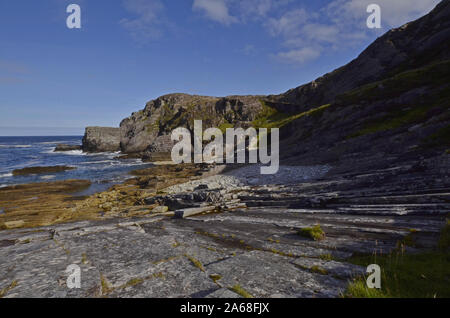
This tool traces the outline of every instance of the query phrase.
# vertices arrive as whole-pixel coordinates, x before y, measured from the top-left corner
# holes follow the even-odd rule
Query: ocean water
[[[80,179],[89,180],[93,183],[90,189],[89,189],[82,194],[88,194],[105,190],[113,184],[121,183],[131,176],[127,173],[132,170],[144,168],[151,166],[151,164],[145,164],[139,159],[118,159],[121,153],[110,153],[86,154],[81,151],[57,152],[53,152],[57,144],[81,145],[82,136],[69,136],[55,137],[0,137],[0,188],[11,185],[29,183],[73,179]],[[24,176],[13,176],[13,170],[27,167],[40,166],[56,166],[61,165],[74,167],[77,169],[60,173]]]

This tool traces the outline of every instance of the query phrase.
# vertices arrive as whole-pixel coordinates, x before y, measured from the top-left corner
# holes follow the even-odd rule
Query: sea
[[[131,177],[129,172],[136,169],[149,168],[152,164],[144,163],[139,159],[119,159],[120,152],[88,154],[81,151],[54,152],[55,147],[59,144],[77,145],[81,145],[82,140],[82,136],[50,136],[36,137],[0,137],[0,188],[20,184],[73,179],[91,180],[92,184],[90,188],[84,191],[79,195],[88,195],[94,193],[103,191],[115,184],[121,183]],[[72,166],[77,169],[59,173],[39,175],[19,176],[13,176],[13,170],[27,167],[44,166],[61,166]]]

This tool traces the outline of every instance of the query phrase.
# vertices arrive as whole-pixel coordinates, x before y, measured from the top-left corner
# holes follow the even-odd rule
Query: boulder
[[[120,128],[102,127],[87,127],[83,139],[82,151],[93,153],[100,152],[116,152],[121,150],[120,143],[121,136],[121,132]]]
[[[169,211],[169,208],[166,206],[159,206],[155,207],[152,211],[152,213],[164,213]]]
[[[58,144],[55,149],[54,152],[62,152],[71,151],[82,150],[82,146],[80,145],[72,145],[62,144]]]
[[[214,206],[209,206],[205,207],[195,208],[191,208],[175,211],[175,218],[185,218],[189,217],[194,216],[208,212],[211,212],[215,210],[217,208]]]
[[[17,169],[13,171],[13,176],[35,175],[51,173],[60,173],[66,171],[75,170],[76,168],[75,167],[63,166],[50,166],[46,167],[29,167],[21,169]]]

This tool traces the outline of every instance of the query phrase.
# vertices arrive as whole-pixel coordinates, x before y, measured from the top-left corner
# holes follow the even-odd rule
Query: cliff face
[[[282,147],[281,155],[293,163],[327,163],[336,162],[345,163],[348,169],[363,169],[376,166],[385,166],[388,161],[398,162],[410,158],[419,160],[425,156],[441,155],[450,152],[450,1],[446,0],[441,2],[430,14],[389,32],[377,40],[355,60],[343,67],[311,83],[289,91],[279,96],[271,96],[272,105],[282,113],[288,111],[297,110],[291,121],[281,129]]]
[[[83,139],[83,144],[82,149],[86,152],[113,152],[120,151],[120,145],[121,131],[119,128],[101,127],[87,127]]]
[[[173,145],[170,139],[171,131],[178,127],[185,127],[192,130],[194,120],[203,120],[203,128],[218,127],[224,130],[228,127],[281,127],[281,155],[294,163],[332,162],[352,157],[368,156],[372,158],[379,156],[380,162],[392,155],[406,154],[421,155],[430,150],[437,149],[442,152],[449,148],[450,97],[449,93],[450,37],[450,0],[444,0],[429,14],[415,21],[388,32],[373,43],[352,62],[310,83],[288,91],[284,94],[265,96],[231,96],[222,98],[179,94],[166,95],[149,102],[144,109],[123,120],[120,126],[120,148],[124,153],[170,152]],[[86,142],[83,149],[92,150],[105,149],[104,144],[110,145],[112,150],[118,150],[119,133],[105,134],[94,131],[87,133]]]
[[[121,146],[122,151],[128,153],[137,153],[146,151],[153,152],[170,152],[173,145],[170,139],[171,132],[178,127],[184,127],[193,130],[193,126],[194,120],[203,120],[203,128],[213,127],[226,128],[227,126],[240,127],[248,126],[257,116],[263,109],[259,96],[232,96],[222,98],[181,94],[170,94],[156,99],[149,102],[144,109],[123,120],[120,126],[122,131]]]
[[[268,96],[275,107],[282,111],[304,111],[333,101],[336,96],[366,84],[384,79],[400,72],[421,67],[428,64],[432,61],[441,61],[450,58],[450,1],[444,0],[429,14],[415,21],[406,24],[399,28],[391,30],[375,41],[354,60],[344,66],[309,83],[290,90],[283,94]]]

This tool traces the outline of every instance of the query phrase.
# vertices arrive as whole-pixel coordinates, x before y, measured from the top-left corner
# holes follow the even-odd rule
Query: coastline
[[[419,255],[434,248],[446,219],[446,194],[439,190],[439,184],[427,185],[427,193],[420,187],[410,193],[401,193],[395,190],[398,182],[418,184],[429,179],[419,171],[414,172],[407,166],[348,175],[336,173],[339,169],[332,169],[311,179],[288,184],[267,184],[263,178],[258,183],[246,178],[250,166],[232,167],[205,165],[156,165],[150,168],[134,171],[133,178],[104,192],[86,197],[71,197],[55,189],[39,195],[34,188],[27,194],[25,185],[20,189],[21,201],[28,207],[15,213],[16,229],[0,230],[0,243],[3,262],[0,271],[14,265],[14,269],[0,280],[0,286],[10,286],[15,280],[15,271],[23,272],[30,266],[37,266],[46,278],[21,275],[6,297],[24,297],[31,295],[45,297],[195,297],[235,298],[241,297],[237,290],[256,297],[342,297],[347,291],[350,283],[365,273],[365,266],[354,257],[375,252],[380,256],[398,252]],[[83,269],[83,289],[69,291],[58,278],[69,264],[79,264]],[[311,170],[298,166],[281,166],[281,173],[287,175]],[[324,234],[319,239],[301,234],[318,225]],[[366,186],[375,177],[384,180],[394,173],[393,184],[388,182]],[[42,201],[29,199],[44,194]],[[426,201],[436,205],[433,211]],[[421,213],[426,208],[430,213]]]

